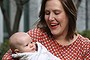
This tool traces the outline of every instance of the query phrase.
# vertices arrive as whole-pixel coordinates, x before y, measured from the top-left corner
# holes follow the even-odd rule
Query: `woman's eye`
[[[61,13],[57,11],[53,13],[55,13],[57,15]]]
[[[57,15],[60,13],[55,13]]]
[[[45,15],[49,15],[51,13],[49,11],[45,11]]]
[[[59,10],[55,10],[53,11],[55,15],[58,15],[62,12]]]

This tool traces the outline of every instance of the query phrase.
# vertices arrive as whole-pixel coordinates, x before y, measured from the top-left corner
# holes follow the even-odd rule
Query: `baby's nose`
[[[33,44],[28,45],[31,47],[29,48],[33,47]]]

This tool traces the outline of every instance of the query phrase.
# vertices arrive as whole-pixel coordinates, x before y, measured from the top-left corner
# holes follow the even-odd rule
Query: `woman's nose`
[[[49,16],[49,20],[54,20],[54,15],[51,13]]]

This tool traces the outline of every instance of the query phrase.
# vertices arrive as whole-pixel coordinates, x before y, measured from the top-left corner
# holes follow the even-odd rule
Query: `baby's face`
[[[34,41],[33,43],[30,37],[24,37],[21,41],[21,45],[20,43],[18,48],[20,52],[35,52],[36,50],[36,46]]]

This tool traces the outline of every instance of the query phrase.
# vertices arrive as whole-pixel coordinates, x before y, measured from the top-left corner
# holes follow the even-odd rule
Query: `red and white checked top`
[[[58,57],[62,60],[82,60],[87,59],[85,60],[90,60],[90,40],[81,36],[82,35],[79,35],[75,42],[72,43],[72,44],[65,46],[63,46],[57,43],[57,41],[53,40],[51,37],[47,36],[46,32],[39,30],[41,29],[36,28],[34,29],[33,29],[29,31],[28,32],[28,33],[32,38],[34,42],[38,41],[39,42],[45,46],[48,50],[49,51],[53,54]],[[11,56],[9,52],[8,52],[3,56],[2,60],[13,60],[12,57],[9,56]]]

